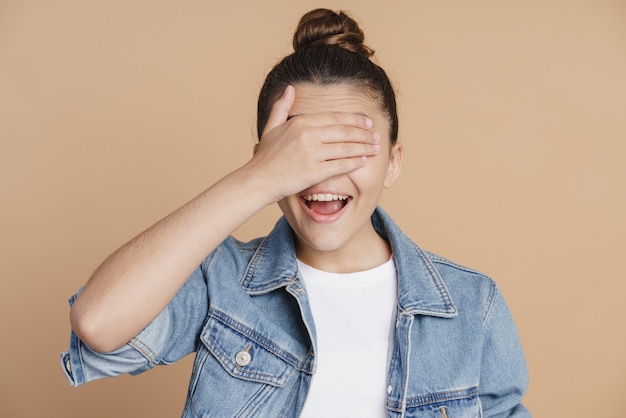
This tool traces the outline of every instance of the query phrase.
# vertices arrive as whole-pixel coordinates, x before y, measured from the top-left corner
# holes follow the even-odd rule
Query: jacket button
[[[65,363],[65,367],[68,372],[71,373],[72,373],[72,369],[70,360],[68,359],[70,358],[68,358]]]
[[[251,357],[248,351],[241,351],[237,353],[235,357],[235,361],[238,366],[243,367],[249,364],[251,360]]]

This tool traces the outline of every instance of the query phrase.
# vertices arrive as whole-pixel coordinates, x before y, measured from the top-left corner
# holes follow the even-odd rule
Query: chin
[[[304,235],[297,234],[298,238],[299,245],[308,247],[308,249],[321,252],[330,252],[338,250],[345,246],[345,241],[339,237],[330,237],[326,236],[322,237],[311,237]]]

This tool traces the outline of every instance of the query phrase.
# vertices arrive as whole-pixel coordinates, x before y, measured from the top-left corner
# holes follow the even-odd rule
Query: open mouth
[[[310,194],[301,196],[301,198],[308,209],[316,213],[324,215],[328,215],[336,213],[343,209],[348,203],[352,199],[351,196],[345,195],[325,193],[318,193],[316,194]]]

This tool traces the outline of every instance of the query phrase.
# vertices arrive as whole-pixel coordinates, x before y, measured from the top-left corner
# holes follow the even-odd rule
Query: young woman
[[[383,189],[392,185],[400,172],[402,157],[394,92],[384,70],[369,60],[373,51],[363,44],[363,32],[348,15],[318,8],[302,16],[294,37],[294,52],[277,64],[267,77],[258,101],[258,132],[260,140],[250,161],[120,248],[101,265],[71,303],[71,349],[61,356],[64,368],[72,385],[127,372],[134,375],[193,353],[197,353],[183,417],[510,417],[530,416],[520,403],[527,385],[526,365],[512,318],[494,282],[483,275],[419,249],[377,205]],[[284,215],[268,236],[244,244],[229,236],[237,227],[261,209],[277,201]]]

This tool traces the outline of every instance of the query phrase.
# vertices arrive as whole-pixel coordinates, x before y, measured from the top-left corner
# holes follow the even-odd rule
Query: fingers
[[[324,167],[325,177],[328,178],[334,177],[340,175],[349,173],[363,167],[367,164],[368,157],[363,155],[363,156],[331,160],[321,163]]]
[[[322,144],[345,143],[353,143],[376,144],[380,143],[380,135],[372,130],[372,121],[366,116],[348,113],[334,112],[300,115],[289,120],[290,128],[294,138],[299,138]]]
[[[289,112],[295,101],[295,90],[293,86],[287,86],[281,97],[274,103],[263,132],[263,136],[266,133],[283,124],[289,119]]]
[[[263,135],[284,124],[291,118],[295,120],[302,120],[307,125],[311,127],[338,126],[350,126],[368,130],[373,128],[373,121],[365,115],[345,112],[327,112],[302,115],[290,115],[290,112],[295,102],[296,97],[294,87],[289,84],[285,89],[280,98],[274,103],[263,132]]]
[[[328,143],[324,144],[320,151],[319,158],[320,161],[330,161],[342,159],[347,159],[361,157],[371,157],[377,155],[380,150],[380,145],[376,139],[374,142],[367,142],[363,141],[355,142],[346,142]]]
[[[333,125],[314,128],[308,128],[292,139],[294,146],[305,149],[308,154],[312,156],[320,162],[325,161],[366,156],[375,156],[380,150],[380,144],[381,138],[379,134],[369,129],[359,128],[348,125]]]
[[[373,126],[373,123],[371,119],[365,115],[346,112],[338,112],[334,111],[332,112],[315,113],[303,115],[299,115],[293,120],[301,119],[305,119],[307,124],[313,127],[336,126],[348,126],[367,130],[371,130]]]
[[[288,85],[282,95],[273,105],[262,135],[263,136],[281,125],[285,125],[287,121],[297,126],[292,132],[300,130],[313,130],[322,143],[341,142],[356,142],[377,143],[381,137],[371,131],[373,127],[373,122],[367,115],[344,112],[327,112],[299,115],[289,114],[296,100],[295,87]],[[315,128],[326,128],[316,132]]]

